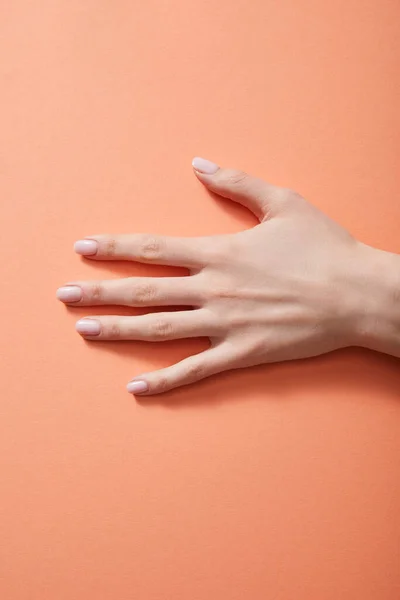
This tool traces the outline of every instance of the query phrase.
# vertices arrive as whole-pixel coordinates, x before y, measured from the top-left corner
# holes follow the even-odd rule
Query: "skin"
[[[141,234],[123,235],[96,235],[76,243],[76,251],[91,260],[125,260],[186,267],[191,275],[183,277],[138,278],[98,281],[76,281],[58,290],[58,298],[70,306],[119,305],[137,307],[186,305],[189,310],[132,316],[98,316],[77,321],[77,329],[86,340],[139,340],[158,341],[204,336],[209,337],[210,345],[207,350],[166,368],[138,376],[128,384],[128,391],[142,395],[158,394],[226,370],[315,356],[348,346],[360,346],[400,357],[400,256],[368,246],[356,240],[344,229],[294,191],[274,186],[237,170],[220,168],[204,159],[195,159],[193,163],[196,176],[210,190],[245,206],[258,217],[260,224],[240,233],[197,238],[176,238]]]

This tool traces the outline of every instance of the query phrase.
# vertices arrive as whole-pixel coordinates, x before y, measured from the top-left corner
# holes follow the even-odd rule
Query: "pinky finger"
[[[128,383],[127,388],[128,392],[137,395],[148,395],[159,394],[184,385],[194,383],[212,375],[226,370],[235,368],[234,362],[234,358],[224,344],[221,344],[189,357],[169,367],[145,374],[134,379]]]

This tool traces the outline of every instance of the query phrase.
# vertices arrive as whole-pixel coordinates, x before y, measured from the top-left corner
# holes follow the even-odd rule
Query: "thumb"
[[[196,157],[192,162],[195,173],[199,180],[210,190],[223,197],[228,198],[245,206],[250,210],[261,220],[272,214],[276,214],[279,210],[284,195],[285,189],[274,186],[258,178],[253,177],[242,171],[231,169],[221,168],[214,163],[202,158]]]

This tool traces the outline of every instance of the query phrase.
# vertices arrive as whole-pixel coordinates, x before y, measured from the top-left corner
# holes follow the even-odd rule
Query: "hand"
[[[259,218],[260,224],[251,229],[235,234],[196,238],[176,238],[140,234],[124,235],[97,235],[75,243],[76,252],[93,260],[128,260],[189,268],[190,277],[132,278],[104,281],[77,281],[58,290],[58,299],[72,306],[121,305],[130,307],[185,305],[194,309],[137,316],[99,316],[78,320],[77,331],[88,340],[137,340],[160,341],[191,337],[207,336],[210,340],[209,349],[166,368],[137,377],[127,385],[129,391],[136,394],[157,394],[226,370],[272,362],[310,357],[350,345],[372,345],[374,337],[367,324],[365,302],[369,280],[366,265],[379,263],[382,253],[356,241],[350,234],[295,192],[274,186],[237,170],[223,169],[203,159],[195,159],[193,163],[196,175],[207,188],[224,197],[243,204]]]

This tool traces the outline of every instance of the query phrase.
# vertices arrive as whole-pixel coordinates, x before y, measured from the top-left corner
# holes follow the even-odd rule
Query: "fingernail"
[[[135,394],[139,394],[148,391],[148,383],[143,380],[135,380],[137,381],[132,381],[127,384],[127,391],[130,393]]]
[[[96,255],[98,248],[98,242],[94,240],[78,240],[74,245],[75,252],[81,255],[85,256]]]
[[[208,174],[213,174],[217,172],[219,168],[220,167],[216,164],[212,162],[205,159],[199,157],[195,157],[192,162],[192,165],[195,170],[201,173]]]
[[[96,320],[88,318],[80,319],[76,324],[76,329],[78,333],[85,335],[99,335],[101,329],[100,322]]]
[[[82,298],[82,289],[77,286],[66,286],[60,287],[57,291],[56,296],[60,301],[69,303],[70,302],[79,302]]]

